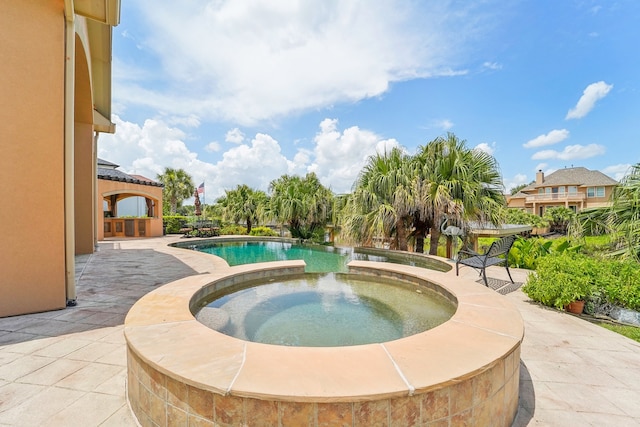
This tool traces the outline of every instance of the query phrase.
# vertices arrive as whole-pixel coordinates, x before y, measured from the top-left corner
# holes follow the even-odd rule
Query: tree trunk
[[[408,250],[407,230],[405,226],[404,219],[400,219],[396,224],[396,230],[398,242],[398,250],[404,251]]]
[[[441,234],[439,230],[435,227],[431,227],[431,237],[429,254],[432,255],[437,255],[438,244],[440,235]]]
[[[415,252],[420,253],[424,253],[424,243],[428,229],[429,229],[428,225],[426,222],[414,219],[414,229],[415,227],[414,235],[416,239],[416,243]]]
[[[246,220],[247,230],[247,234],[250,234],[252,227],[252,222],[250,218],[248,216]]]

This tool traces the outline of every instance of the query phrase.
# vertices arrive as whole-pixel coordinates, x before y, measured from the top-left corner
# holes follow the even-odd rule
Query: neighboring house
[[[594,171],[581,167],[571,167],[557,170],[546,177],[541,170],[536,173],[536,181],[508,198],[507,203],[509,208],[520,208],[537,215],[542,216],[547,208],[561,206],[571,209],[577,212],[588,208],[608,206],[610,197],[613,190],[618,184],[618,182],[599,171]]]
[[[111,121],[112,28],[120,21],[120,0],[0,0],[0,115],[3,119],[0,128],[0,172],[2,183],[0,187],[0,222],[3,226],[0,259],[2,274],[0,281],[0,317],[59,309],[76,303],[75,255],[94,253],[97,241],[97,216],[103,212],[96,210],[97,189],[96,156],[99,133],[115,133],[115,126]]]
[[[103,214],[98,216],[98,240],[102,240],[106,237],[155,237],[163,235],[162,218],[162,184],[140,175],[130,175],[118,170],[119,165],[98,158],[97,165],[98,193],[96,210]],[[141,197],[145,199],[143,209],[136,218],[128,217],[120,217],[118,213],[118,202],[133,197]]]

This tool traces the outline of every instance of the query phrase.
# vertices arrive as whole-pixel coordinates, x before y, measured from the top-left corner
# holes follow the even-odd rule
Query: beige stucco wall
[[[610,198],[615,187],[611,186],[604,186],[605,190],[605,197],[587,197],[587,187],[578,187],[577,191],[578,195],[584,197],[581,201],[572,199],[568,201],[568,206],[575,206],[578,211],[590,208],[610,206]],[[538,215],[540,206],[542,206],[545,210],[548,208],[561,206],[564,207],[565,203],[564,199],[545,199],[539,200],[534,203],[526,203],[526,198],[511,198],[507,197],[507,206],[510,208],[525,208]],[[533,196],[539,195],[536,189],[527,193],[528,195]]]
[[[63,158],[64,136],[64,69],[65,65],[63,0],[3,1],[0,13],[0,91],[0,117],[4,118],[0,130],[0,222],[3,226],[0,253],[2,272],[0,276],[0,316],[62,308],[66,305],[64,239],[64,169]]]
[[[96,199],[97,223],[97,236],[98,240],[104,240],[104,228],[103,201],[113,194],[118,195],[118,201],[128,197],[138,196],[152,199],[155,204],[155,215],[150,222],[150,229],[145,233],[149,237],[157,237],[163,235],[162,220],[162,187],[144,185],[110,180],[98,179],[98,195]]]
[[[74,161],[75,167],[74,182],[75,192],[74,196],[75,204],[75,254],[88,254],[93,253],[95,243],[94,238],[95,227],[94,224],[95,213],[94,208],[95,185],[96,179],[93,165],[94,165],[95,152],[93,140],[93,128],[91,124],[81,123],[75,123],[75,144]]]

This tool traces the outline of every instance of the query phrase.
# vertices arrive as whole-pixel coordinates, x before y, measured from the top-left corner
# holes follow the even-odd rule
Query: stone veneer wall
[[[224,396],[200,387],[192,386],[160,372],[128,350],[128,397],[133,411],[142,427],[169,426],[319,426],[451,426],[510,426],[517,412],[518,404],[520,346],[515,350],[482,371],[462,381],[411,396],[360,402],[302,402],[272,401],[238,397],[231,395]]]

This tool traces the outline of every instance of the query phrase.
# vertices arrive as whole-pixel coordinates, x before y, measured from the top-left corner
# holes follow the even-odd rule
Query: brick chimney
[[[544,183],[544,173],[542,170],[538,170],[538,171],[536,174],[536,184],[538,185]]]

